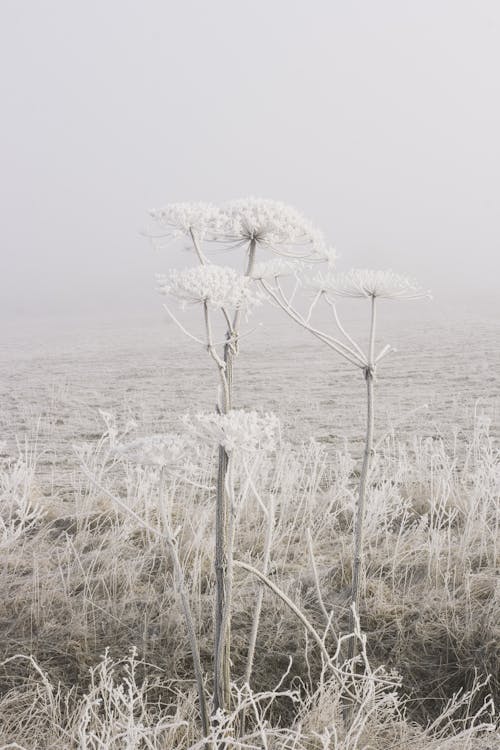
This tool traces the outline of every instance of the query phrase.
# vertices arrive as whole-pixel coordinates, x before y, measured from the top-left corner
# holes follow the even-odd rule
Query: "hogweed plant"
[[[366,385],[366,427],[363,456],[358,488],[357,506],[354,528],[354,543],[349,633],[354,632],[354,619],[359,609],[361,567],[362,563],[364,516],[370,466],[374,451],[375,384],[378,364],[394,349],[388,345],[376,352],[377,301],[381,299],[392,300],[414,300],[429,297],[429,293],[407,278],[391,271],[353,270],[346,273],[320,272],[308,282],[314,293],[313,301],[306,314],[301,313],[294,301],[294,294],[287,294],[280,278],[284,275],[281,268],[271,269],[271,274],[262,271],[259,277],[260,284],[271,300],[293,320],[362,372]],[[342,324],[337,309],[337,298],[367,299],[370,308],[368,346],[366,352],[349,333]],[[334,336],[329,332],[316,328],[311,321],[314,310],[321,299],[325,301],[331,311],[337,332]],[[347,659],[352,660],[356,654],[356,638],[350,638]]]
[[[199,266],[180,271],[173,271],[159,278],[159,290],[174,297],[183,304],[200,303],[203,308],[205,336],[203,341],[189,332],[167,306],[167,313],[187,336],[206,347],[218,370],[220,381],[220,393],[217,404],[217,413],[228,414],[233,407],[233,378],[234,360],[239,351],[242,317],[245,311],[259,302],[253,282],[257,254],[261,249],[292,259],[319,260],[332,260],[335,252],[328,248],[321,233],[296,210],[280,202],[251,198],[227,202],[218,208],[211,204],[195,203],[176,203],[150,213],[162,232],[153,236],[157,245],[182,236],[189,238],[198,260]],[[225,605],[225,565],[224,558],[228,535],[229,500],[226,495],[226,489],[229,458],[227,451],[220,444],[217,489],[216,518],[216,575],[215,638],[216,648],[227,649],[230,638],[229,633],[221,637],[221,630]],[[231,268],[209,264],[202,242],[216,243],[223,246],[234,254],[243,248],[244,264],[240,274]],[[215,309],[222,315],[226,330],[224,336],[222,354],[218,352],[212,329],[211,313]],[[224,688],[216,682],[214,708],[224,708],[223,696],[228,694],[228,685]],[[216,662],[228,662],[228,654],[216,655]]]

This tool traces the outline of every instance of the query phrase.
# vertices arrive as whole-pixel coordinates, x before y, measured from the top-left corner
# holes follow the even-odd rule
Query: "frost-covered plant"
[[[201,721],[204,735],[209,733],[209,718],[203,679],[203,674],[194,618],[189,600],[185,577],[178,552],[176,536],[172,527],[171,518],[167,506],[169,499],[166,495],[165,486],[165,472],[171,473],[180,468],[185,468],[194,447],[193,442],[186,436],[169,433],[138,438],[127,443],[119,443],[113,446],[113,453],[128,462],[161,470],[158,488],[158,511],[163,524],[163,531],[161,535],[170,556],[174,570],[176,586],[179,592],[188,637],[190,644],[197,687]],[[133,510],[128,507],[121,499],[101,486],[100,488],[119,506],[146,526]],[[92,480],[92,475],[86,470],[87,476]],[[100,486],[94,479],[95,485]],[[155,533],[156,529],[149,529]]]
[[[225,221],[221,239],[243,245],[248,245],[253,242],[259,247],[266,248],[280,255],[311,260],[325,260],[329,252],[323,234],[307,219],[295,209],[282,202],[250,197],[250,198],[233,200],[222,205],[221,213]]]
[[[193,238],[193,235],[198,242],[206,238],[216,238],[222,229],[223,221],[219,208],[213,204],[204,202],[179,202],[170,204],[162,208],[149,210],[150,215],[157,225],[164,229],[164,233],[160,237],[171,239],[186,236]]]
[[[240,275],[232,268],[210,264],[180,270],[173,269],[167,275],[158,275],[157,280],[160,293],[173,296],[182,303],[197,304],[206,302],[211,308],[221,310],[225,308],[243,309],[247,310],[252,306],[259,304],[261,295],[258,294],[248,278]]]
[[[0,546],[10,545],[35,528],[45,515],[45,511],[36,493],[34,482],[35,465],[20,455],[16,460],[6,462],[0,469]]]
[[[159,434],[138,438],[128,443],[116,445],[115,451],[118,455],[128,461],[147,466],[156,466],[162,468],[177,468],[181,462],[187,461],[194,444],[184,436],[172,433],[167,434]]]
[[[278,441],[279,431],[279,420],[273,413],[260,414],[256,411],[232,410],[226,414],[208,413],[199,413],[192,417],[186,417],[185,422],[192,433],[202,440],[207,440],[213,444],[222,446],[228,454],[232,455],[238,451],[249,453],[260,451],[271,451],[275,449]]]
[[[294,209],[280,202],[251,198],[227,202],[217,209],[211,204],[172,204],[152,213],[153,218],[165,231],[160,237],[170,238],[183,235],[190,238],[200,265],[197,269],[173,271],[158,280],[161,291],[177,299],[181,304],[200,303],[203,309],[205,331],[204,340],[191,334],[177,319],[166,305],[166,310],[174,322],[192,339],[205,346],[217,368],[220,382],[217,410],[220,415],[229,413],[233,408],[233,364],[239,350],[242,315],[259,301],[255,291],[256,279],[269,275],[274,279],[283,274],[296,273],[291,264],[257,269],[257,278],[254,274],[257,250],[261,248],[292,259],[326,260],[331,264],[335,252],[326,245],[323,235],[306,219]],[[219,462],[217,484],[215,550],[216,589],[215,622],[215,648],[221,651],[215,655],[216,664],[225,664],[225,675],[215,672],[214,709],[224,708],[229,692],[229,640],[228,609],[225,604],[225,556],[228,543],[227,530],[230,501],[227,495],[229,454],[222,441],[219,445]],[[242,271],[239,276],[234,270],[209,264],[202,246],[202,241],[223,243],[233,248],[243,247],[245,251]],[[221,354],[217,349],[218,344],[214,337],[211,317],[213,313],[221,314],[225,328],[225,337]],[[221,634],[222,620],[227,623],[228,631]]]
[[[367,386],[367,420],[364,451],[359,483],[354,539],[350,632],[354,630],[354,617],[359,608],[360,582],[363,542],[363,527],[368,477],[371,459],[374,452],[374,385],[378,363],[393,349],[388,345],[376,354],[375,348],[377,299],[398,300],[414,300],[429,297],[429,294],[412,281],[391,271],[353,270],[346,273],[335,274],[331,273],[319,274],[311,280],[310,285],[315,294],[313,301],[305,315],[299,311],[292,298],[286,295],[277,278],[272,282],[261,277],[261,286],[275,303],[285,311],[290,318],[307,330],[345,359],[362,371]],[[370,300],[370,316],[368,348],[365,352],[342,325],[336,307],[336,297],[349,297]],[[311,322],[312,313],[321,298],[325,299],[331,310],[340,338],[326,331],[315,328]],[[348,657],[352,659],[355,655],[355,638],[350,641]]]
[[[412,280],[405,276],[395,273],[391,270],[386,271],[362,269],[353,269],[345,273],[319,273],[311,280],[311,287],[331,297],[368,298],[382,298],[392,300],[414,300],[428,297],[429,293],[421,288],[416,281]]]

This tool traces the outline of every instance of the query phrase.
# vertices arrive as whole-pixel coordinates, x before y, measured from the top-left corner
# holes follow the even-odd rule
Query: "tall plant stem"
[[[351,611],[349,625],[349,632],[353,634],[355,626],[355,614],[359,611],[360,583],[363,547],[363,540],[365,505],[367,490],[367,484],[373,450],[374,424],[374,388],[375,366],[374,358],[376,317],[376,299],[374,295],[371,299],[371,315],[368,358],[368,365],[364,370],[367,392],[367,417],[364,454],[359,484],[357,509],[354,536],[354,552],[351,599]],[[348,658],[352,659],[356,654],[356,647],[357,641],[353,636],[349,643]]]
[[[214,661],[214,696],[213,703],[214,711],[229,708],[230,686],[230,596],[231,582],[228,573],[228,545],[232,544],[229,527],[231,523],[227,484],[229,457],[221,445],[219,449],[216,506],[215,555],[216,596],[215,608]],[[227,390],[223,409],[226,414],[232,407],[233,377],[233,362],[237,352],[237,339],[241,315],[241,309],[237,308],[232,323],[227,332],[224,350],[224,373]],[[251,276],[255,260],[256,241],[252,239],[249,245],[247,266],[245,276]]]

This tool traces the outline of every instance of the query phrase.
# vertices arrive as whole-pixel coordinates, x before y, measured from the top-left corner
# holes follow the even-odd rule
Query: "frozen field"
[[[136,435],[179,429],[182,413],[214,408],[216,377],[207,354],[159,316],[152,320],[100,327],[83,324],[17,326],[6,331],[2,342],[0,412],[4,458],[28,450],[27,460],[2,461],[4,605],[0,610],[0,635],[4,646],[0,693],[0,746],[37,750],[44,748],[202,748],[189,645],[179,606],[175,573],[158,537],[167,534],[157,501],[164,498],[174,521],[208,689],[212,691],[214,582],[214,455],[207,450],[185,468],[185,480],[173,474],[161,491],[156,470],[117,461],[108,440],[99,440],[105,428],[99,409],[116,414],[120,431],[132,419]],[[379,347],[389,342],[399,350],[381,365],[377,385],[377,441],[394,428],[397,437],[379,446],[370,481],[363,550],[365,569],[360,616],[370,664],[396,670],[399,688],[389,701],[386,682],[375,691],[372,673],[363,674],[358,687],[363,699],[354,724],[344,732],[341,716],[344,697],[337,678],[324,681],[324,662],[289,610],[270,592],[265,592],[252,680],[255,695],[268,695],[283,678],[304,686],[294,699],[275,693],[258,723],[279,744],[251,742],[244,747],[317,748],[320,732],[340,732],[338,743],[320,745],[337,750],[469,750],[496,750],[491,698],[498,698],[498,450],[500,403],[499,320],[492,316],[453,315],[439,306],[386,307],[381,316]],[[268,456],[258,456],[252,470],[256,491],[277,513],[264,512],[251,493],[242,502],[235,541],[236,559],[260,568],[269,532],[271,559],[270,579],[310,618],[319,633],[325,626],[320,602],[324,600],[330,631],[324,641],[333,655],[339,634],[348,633],[357,465],[364,425],[364,379],[314,340],[279,319],[245,339],[236,366],[236,406],[273,410],[281,416],[286,444]],[[232,614],[234,692],[241,688],[258,592],[253,579],[237,569]],[[140,680],[130,688],[130,704],[124,707],[122,684],[115,681],[128,669],[143,673],[153,688],[153,700]],[[242,700],[236,693],[228,731],[239,737]],[[340,656],[336,667],[350,683],[349,664]],[[130,648],[137,648],[138,664],[127,667]],[[322,446],[298,445],[313,436]],[[74,447],[86,444],[78,459]],[[134,515],[119,511],[124,502]],[[360,332],[360,317],[351,324]],[[104,701],[106,711],[93,710]]]
[[[188,410],[212,409],[215,402],[216,376],[208,356],[159,315],[155,320],[100,326],[94,324],[26,325],[8,328],[2,342],[0,409],[2,435],[8,452],[15,451],[15,440],[36,442],[40,455],[39,470],[55,489],[64,489],[66,476],[73,466],[72,444],[96,439],[103,429],[99,408],[113,412],[123,420],[135,419],[138,433],[178,429],[178,416]],[[500,406],[500,317],[459,315],[432,303],[411,308],[387,304],[380,319],[380,344],[391,343],[399,350],[380,365],[377,387],[377,428],[379,436],[395,425],[402,433],[416,429],[423,435],[443,435],[452,440],[457,430],[470,430],[475,408],[492,420],[492,434],[498,437]],[[313,437],[337,449],[348,439],[353,453],[364,428],[364,383],[359,371],[355,371],[309,335],[279,318],[243,341],[236,371],[236,406],[273,410],[282,418],[285,439],[296,442]],[[355,330],[362,330],[359,320],[351,322]]]

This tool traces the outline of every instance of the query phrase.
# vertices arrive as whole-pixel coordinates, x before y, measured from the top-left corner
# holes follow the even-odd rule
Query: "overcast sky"
[[[179,262],[179,253],[156,255],[141,234],[149,208],[180,200],[218,201],[250,195],[278,199],[296,206],[322,228],[341,255],[340,267],[389,267],[416,277],[439,298],[459,300],[464,292],[485,298],[498,296],[500,256],[500,2],[496,0],[209,0],[0,0],[1,163],[1,319],[22,315],[125,315],[156,310],[153,274]]]

